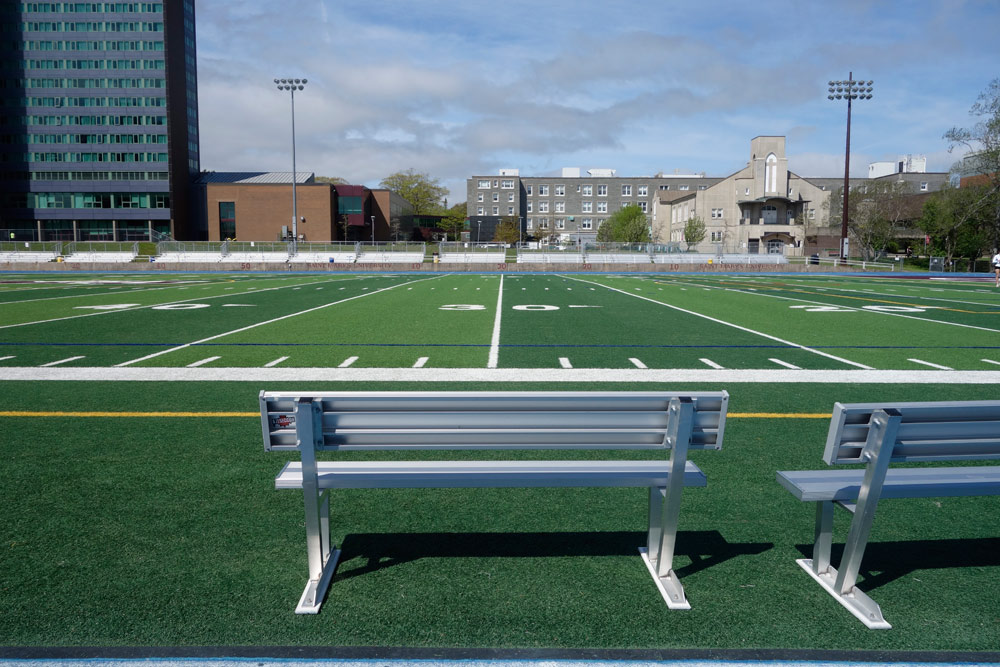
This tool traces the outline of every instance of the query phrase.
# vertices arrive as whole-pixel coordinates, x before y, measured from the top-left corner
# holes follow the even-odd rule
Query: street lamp
[[[373,248],[374,250],[375,240],[375,216],[373,215],[371,216],[370,217],[371,221],[372,233],[372,242]]]
[[[297,176],[296,171],[295,138],[294,93],[297,90],[302,91],[308,79],[300,79],[284,78],[274,80],[278,90],[286,90],[290,92],[291,96],[292,143],[293,178],[292,185],[293,214],[292,219],[292,244],[293,254],[297,249],[297,243],[298,237],[297,230],[298,222],[297,209],[296,186]]]
[[[841,250],[840,255],[843,260],[848,260],[848,218],[849,184],[850,131],[851,123],[851,106],[854,99],[863,100],[872,98],[873,81],[853,81],[853,73],[850,71],[848,81],[829,81],[828,100],[847,99],[847,122],[844,183],[843,190],[843,203],[841,233]]]

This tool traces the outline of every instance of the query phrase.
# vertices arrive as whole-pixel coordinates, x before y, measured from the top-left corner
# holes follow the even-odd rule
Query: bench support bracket
[[[848,594],[841,594],[837,592],[836,585],[838,574],[837,570],[829,566],[825,572],[817,573],[814,568],[812,559],[798,559],[796,562],[835,599],[870,629],[889,629],[893,627],[884,619],[879,605],[856,586]]]

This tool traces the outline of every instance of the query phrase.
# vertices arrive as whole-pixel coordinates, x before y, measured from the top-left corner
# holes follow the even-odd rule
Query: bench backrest
[[[683,398],[693,403],[693,430],[690,449],[721,449],[729,395],[726,391],[708,392],[270,392],[262,391],[259,396],[265,450],[297,450],[295,405],[306,402],[320,405],[323,438],[316,438],[317,450],[460,449],[664,449],[670,399]]]
[[[1000,401],[977,401],[835,404],[823,459],[827,464],[866,463],[865,448],[870,439],[869,434],[874,427],[873,417],[883,414],[890,417],[898,414],[899,421],[891,442],[885,442],[882,447],[891,446],[891,461],[943,461],[1000,459]]]

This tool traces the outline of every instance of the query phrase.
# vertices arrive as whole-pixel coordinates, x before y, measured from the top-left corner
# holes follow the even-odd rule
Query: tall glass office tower
[[[52,241],[147,240],[166,233],[180,240],[201,238],[192,225],[190,187],[199,170],[199,152],[194,0],[167,0],[159,2],[0,2],[0,239]]]

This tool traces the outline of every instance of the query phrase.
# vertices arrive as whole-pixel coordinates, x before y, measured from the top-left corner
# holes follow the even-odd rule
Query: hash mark
[[[270,368],[276,366],[289,358],[288,356],[282,356],[264,365],[264,367]]]
[[[725,368],[724,367],[706,358],[702,358],[698,360],[712,368],[721,370]]]
[[[84,356],[74,356],[72,357],[40,365],[42,367],[46,367],[53,366],[85,358]]]
[[[355,356],[351,356],[344,360],[338,367],[341,368],[345,368],[351,366],[359,357]]]
[[[562,368],[569,369],[573,368],[568,358],[564,357],[560,357],[559,362]]]
[[[197,361],[187,365],[187,367],[191,368],[198,367],[211,362],[217,360],[221,358],[220,356],[213,356]]]

